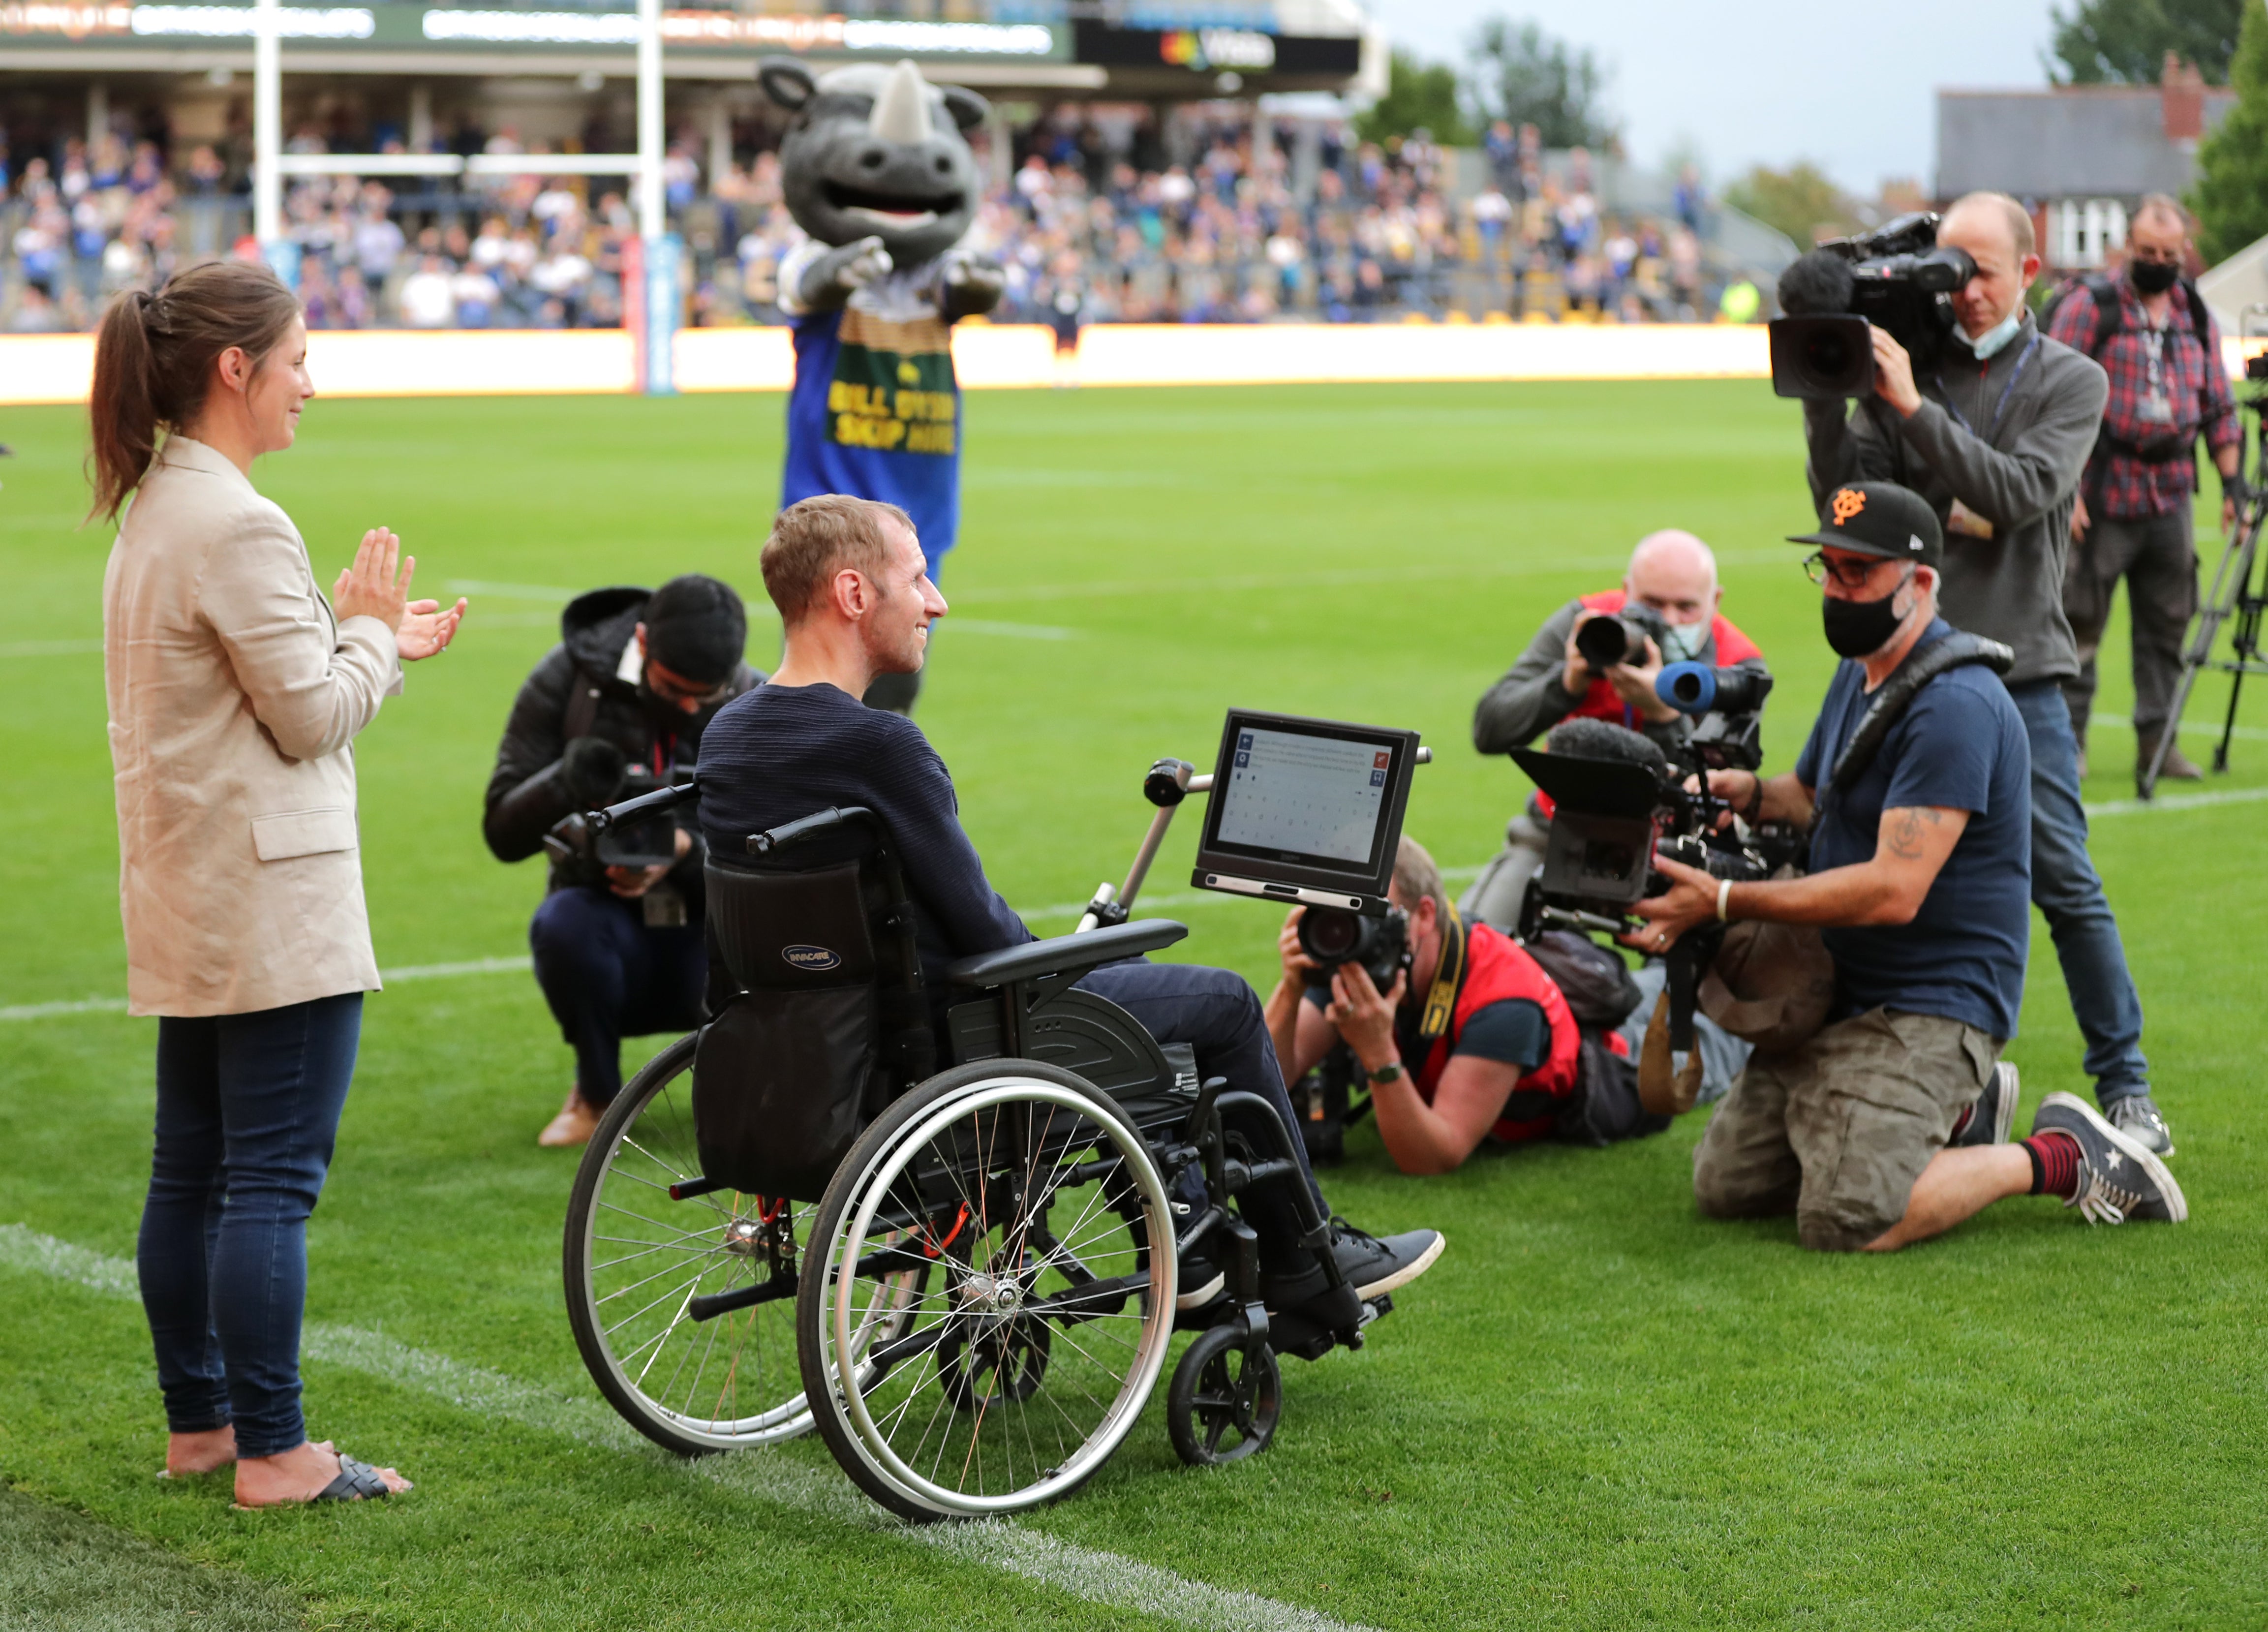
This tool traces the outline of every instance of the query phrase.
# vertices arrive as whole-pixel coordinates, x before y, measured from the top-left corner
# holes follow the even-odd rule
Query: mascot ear
[[[815,92],[813,77],[804,64],[792,58],[769,57],[758,62],[755,77],[768,98],[777,107],[791,113],[801,110]]]
[[[946,108],[960,130],[966,133],[980,126],[991,110],[986,100],[974,92],[960,86],[946,85],[939,88]]]

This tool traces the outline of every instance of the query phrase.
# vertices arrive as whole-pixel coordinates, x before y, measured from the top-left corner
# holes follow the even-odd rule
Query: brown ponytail
[[[158,431],[180,432],[196,417],[212,385],[216,360],[228,349],[237,346],[261,367],[298,315],[298,301],[273,271],[262,264],[213,262],[191,269],[171,279],[155,295],[139,291],[121,294],[106,311],[99,330],[90,402],[93,501],[90,515],[112,519],[143,479],[156,453]]]

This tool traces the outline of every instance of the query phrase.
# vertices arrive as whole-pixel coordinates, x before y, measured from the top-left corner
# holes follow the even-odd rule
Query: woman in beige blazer
[[[297,1354],[305,1295],[305,1225],[321,1188],[356,1055],[363,993],[379,987],[360,877],[352,740],[401,685],[401,663],[445,651],[465,607],[406,600],[412,570],[390,531],[371,531],[326,602],[291,521],[250,484],[254,459],[291,447],[306,399],[306,332],[293,295],[264,267],[217,263],[186,272],[156,293],[122,296],[102,320],[91,403],[97,514],[125,513],[104,580],[106,677],[121,840],[121,895],[132,1013],[158,1015],[156,1149],[136,1257],[169,1425],[168,1475],[199,1474],[234,1462],[236,1499],[244,1505],[387,1495],[408,1482],[306,1438]]]

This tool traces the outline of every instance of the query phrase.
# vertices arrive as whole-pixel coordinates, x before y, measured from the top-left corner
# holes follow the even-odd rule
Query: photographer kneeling
[[[1511,669],[1478,700],[1472,724],[1474,746],[1482,754],[1501,754],[1532,742],[1565,718],[1595,718],[1641,732],[1668,749],[1681,743],[1690,727],[1687,717],[1661,700],[1655,685],[1664,662],[1684,661],[1766,672],[1760,651],[1719,609],[1722,597],[1713,553],[1697,535],[1675,529],[1651,533],[1635,546],[1621,588],[1586,594],[1560,607],[1549,617]],[[1509,935],[1516,931],[1525,885],[1542,864],[1549,838],[1549,807],[1537,797],[1507,825],[1505,849],[1487,865],[1458,905],[1466,919]]]
[[[2015,1030],[2029,942],[2030,760],[2023,719],[1992,671],[1974,662],[1943,668],[1915,689],[1859,775],[1843,774],[1846,750],[1884,687],[1955,630],[1936,614],[1943,543],[1933,512],[1918,495],[1886,482],[1837,489],[1816,531],[1793,541],[1821,546],[1807,565],[1823,582],[1825,636],[1844,659],[1793,773],[1763,780],[1745,770],[1712,772],[1710,788],[1751,820],[1784,820],[1811,828],[1808,877],[1737,883],[1657,857],[1673,888],[1632,908],[1653,927],[1624,938],[1653,953],[1712,919],[1820,926],[1837,971],[1837,1004],[1825,1028],[1786,1052],[1754,1056],[1708,1125],[1695,1157],[1696,1200],[1713,1218],[1795,1215],[1802,1244],[1819,1251],[1890,1251],[1942,1232],[2006,1196],[2053,1194],[2092,1222],[2185,1219],[2183,1194],[2158,1157],[2070,1094],[2048,1095],[2028,1140],[2006,1145],[2020,1085],[1998,1055]]]
[[[1399,1170],[1420,1177],[1453,1171],[1486,1139],[1511,1144],[1549,1135],[1562,1105],[1577,1091],[1581,1036],[1558,986],[1522,945],[1482,923],[1468,924],[1448,905],[1438,867],[1420,845],[1403,836],[1388,895],[1406,916],[1406,962],[1383,993],[1360,960],[1339,964],[1327,986],[1312,984],[1321,967],[1301,945],[1298,926],[1306,908],[1293,908],[1280,938],[1283,974],[1265,1007],[1269,1030],[1285,1081],[1297,1082],[1344,1040],[1367,1082],[1381,1140]]]
[[[721,705],[764,679],[745,664],[746,615],[736,592],[714,578],[685,574],[652,591],[609,587],[575,599],[562,614],[562,641],[534,668],[516,698],[486,794],[483,834],[493,853],[508,863],[534,854],[561,818],[693,774],[704,729]],[[705,986],[703,855],[696,833],[679,827],[666,846],[676,859],[649,866],[609,864],[603,853],[553,858],[546,896],[529,926],[536,978],[577,1060],[575,1086],[537,1142],[550,1148],[582,1147],[621,1085],[621,1038],[700,1024]]]

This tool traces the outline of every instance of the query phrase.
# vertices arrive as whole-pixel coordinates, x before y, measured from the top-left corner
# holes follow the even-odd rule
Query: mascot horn
[[[911,515],[934,579],[956,537],[959,518],[960,403],[949,332],[957,319],[987,313],[998,302],[1005,280],[999,266],[954,248],[970,228],[983,185],[965,134],[986,117],[987,103],[968,89],[929,85],[914,63],[839,67],[817,78],[795,60],[766,59],[755,75],[768,99],[793,116],[780,149],[785,204],[807,238],[781,261],[778,303],[795,321],[796,377],[789,404],[783,506],[819,493],[837,492],[895,504]],[[880,677],[868,694],[868,703],[909,713],[919,687],[919,674]]]

